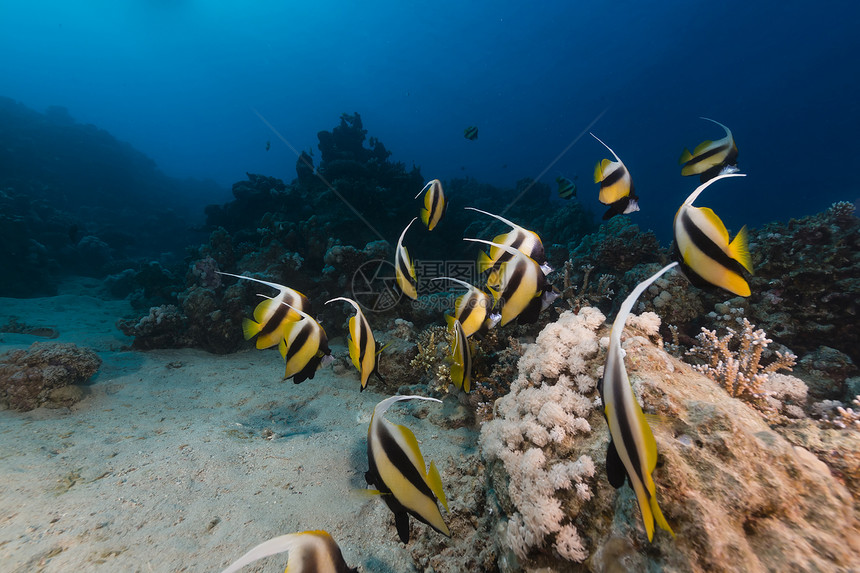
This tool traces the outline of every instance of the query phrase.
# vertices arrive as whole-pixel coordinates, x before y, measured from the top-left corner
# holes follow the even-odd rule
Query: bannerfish
[[[228,567],[221,573],[234,573],[249,564],[263,558],[285,552],[289,552],[288,560],[285,571],[289,573],[358,573],[358,569],[349,567],[346,563],[339,547],[328,532],[320,530],[288,534],[270,539],[256,546]]]
[[[395,255],[395,277],[398,285],[404,294],[413,300],[417,300],[417,283],[413,261],[410,258],[407,250],[403,245],[404,236],[411,225],[418,218],[413,218],[410,222],[404,229],[399,238],[397,243]]]
[[[686,200],[678,210],[673,223],[674,239],[673,259],[679,262],[685,275],[695,286],[703,288],[713,285],[724,289],[736,295],[745,297],[750,296],[751,292],[749,285],[742,274],[744,270],[752,274],[753,268],[750,253],[748,249],[746,227],[742,228],[730,243],[727,228],[711,208],[695,208],[692,204],[699,194],[712,183],[722,178],[744,176],[739,173],[727,173],[713,178],[700,185]]]
[[[535,260],[511,246],[478,239],[463,238],[467,241],[482,243],[497,247],[511,255],[510,259],[502,264],[499,270],[499,288],[488,287],[501,314],[500,326],[504,326],[516,319],[522,324],[535,323],[540,312],[549,306],[558,295],[552,291],[540,266]]]
[[[450,362],[450,368],[449,372],[453,383],[459,389],[463,389],[466,394],[470,393],[471,385],[472,359],[472,348],[469,341],[459,320],[450,315],[446,315],[446,320],[448,325],[448,329],[452,336],[451,350],[451,354],[448,358]]]
[[[472,142],[478,138],[478,126],[468,126],[464,131],[464,137]]]
[[[335,297],[324,304],[336,301],[345,301],[352,305],[356,311],[355,316],[351,317],[348,323],[349,337],[348,344],[350,357],[360,376],[361,385],[360,392],[365,388],[371,374],[375,374],[379,379],[384,381],[378,370],[378,356],[382,349],[377,350],[373,333],[369,324],[358,303],[348,298],[342,297]]]
[[[270,150],[271,146],[271,142],[267,140],[265,150],[268,151]]]
[[[415,399],[442,402],[438,399],[419,396],[392,396],[378,403],[374,410],[368,431],[368,442],[367,446],[369,469],[365,476],[367,484],[374,486],[394,515],[396,528],[400,539],[403,543],[408,543],[410,535],[409,528],[409,514],[450,538],[450,532],[442,517],[438,503],[448,510],[447,502],[442,486],[441,475],[432,461],[428,471],[413,432],[403,425],[395,425],[384,419],[385,412],[394,402]]]
[[[558,185],[558,196],[564,199],[570,199],[577,196],[577,187],[575,181],[577,178],[575,175],[574,180],[562,176],[555,178]]]
[[[307,297],[294,289],[275,283],[261,280],[246,276],[216,271],[220,274],[263,284],[278,290],[279,294],[272,298],[267,297],[254,308],[254,320],[244,318],[242,325],[244,337],[247,340],[257,335],[256,346],[260,350],[278,345],[283,338],[284,329],[289,322],[294,322],[302,318],[298,311],[310,312],[310,303]]]
[[[464,281],[450,277],[434,277],[430,281],[443,280],[448,280],[456,283],[468,289],[467,293],[456,298],[453,317],[460,322],[466,337],[470,337],[477,332],[493,328],[502,319],[499,314],[491,312],[494,306],[493,300],[487,293]]]
[[[607,476],[611,485],[617,489],[623,486],[626,477],[637,498],[649,542],[653,539],[654,522],[674,536],[659,507],[656,496],[656,488],[652,475],[657,463],[656,441],[633,392],[624,364],[620,338],[626,321],[634,304],[643,291],[665,272],[678,264],[673,262],[639,284],[624,301],[612,326],[603,377],[598,381],[598,387],[604,406],[604,413],[610,432],[606,461]]]
[[[634,188],[630,174],[626,167],[614,151],[600,139],[592,133],[591,135],[612,153],[616,161],[605,159],[597,163],[594,174],[594,183],[600,183],[599,202],[611,206],[602,217],[603,221],[620,214],[628,214],[639,210],[638,197],[635,193]]]
[[[441,183],[438,179],[434,179],[425,185],[415,198],[425,193],[423,206],[420,213],[420,219],[431,232],[434,229],[445,213],[447,209],[447,201]]]
[[[313,317],[302,311],[298,311],[301,316],[300,320],[288,323],[285,328],[284,336],[279,343],[279,350],[286,364],[284,380],[292,378],[295,384],[314,378],[316,371],[320,366],[324,357],[331,355],[326,333],[321,325]]]
[[[704,183],[718,175],[738,172],[737,164],[738,150],[732,134],[728,127],[712,119],[702,117],[700,118],[715,123],[723,128],[726,133],[725,137],[715,141],[706,140],[699,144],[692,152],[685,148],[678,163],[683,166],[681,172],[682,176],[700,175],[700,182]]]
[[[492,217],[511,227],[511,231],[494,237],[492,242],[511,247],[518,250],[538,263],[544,276],[552,272],[552,268],[547,264],[545,251],[540,237],[533,231],[524,228],[500,216],[472,207],[464,207],[468,210],[472,210]],[[498,277],[498,270],[501,265],[513,256],[500,247],[491,247],[489,254],[483,252],[479,255],[478,264],[479,272],[484,272],[489,269],[490,273],[487,284],[495,289],[499,286]]]

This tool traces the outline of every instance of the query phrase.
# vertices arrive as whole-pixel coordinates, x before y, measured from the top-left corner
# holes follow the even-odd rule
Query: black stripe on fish
[[[623,165],[619,165],[619,166],[606,176],[601,183],[601,187],[608,187],[614,184],[622,179],[625,175],[627,171]]]
[[[614,402],[616,408],[615,415],[624,448],[634,468],[637,477],[643,486],[646,482],[641,473],[642,469],[641,462],[634,437],[634,430],[630,424],[636,424],[636,419],[631,420],[627,418],[627,409],[625,405],[628,401],[636,399],[629,384],[622,384],[624,376],[622,370],[624,368],[620,354],[617,360],[613,361],[609,375],[615,382],[611,384]]]
[[[435,496],[426,483],[424,475],[414,466],[412,462],[391,433],[388,427],[381,420],[379,426],[378,437],[380,445],[391,463],[410,484],[414,486],[421,494],[432,500],[436,500]],[[429,524],[425,519],[418,515],[414,515],[421,521]]]
[[[273,332],[282,324],[289,311],[289,307],[283,304],[278,304],[277,308],[271,318],[263,326],[260,332],[261,335],[265,335]]]
[[[500,308],[503,308],[505,302],[515,294],[524,277],[526,270],[526,266],[518,263],[513,272],[509,276],[508,282],[505,286],[505,288],[500,297]]]
[[[686,210],[683,214],[681,222],[694,247],[701,251],[703,254],[719,265],[730,271],[734,272],[742,276],[745,270],[741,264],[727,255],[720,246],[715,243],[698,227],[694,223]],[[684,261],[679,261],[686,264]]]
[[[407,281],[408,282],[413,285],[417,285],[417,280],[412,277],[410,273],[409,267],[404,257],[398,255],[397,259],[398,269]]]
[[[356,319],[358,323],[358,332],[360,340],[355,341],[359,348],[359,369],[363,368],[363,363],[367,348],[369,344],[370,334],[368,326],[365,320],[362,320],[357,314]]]
[[[285,362],[289,362],[292,357],[296,355],[299,351],[307,342],[311,334],[312,327],[309,323],[300,327],[300,331],[289,345],[285,358]],[[307,321],[311,319],[303,319]]]
[[[732,147],[731,143],[726,143],[721,145],[713,148],[701,154],[691,158],[684,166],[691,166],[711,157],[727,152]]]
[[[470,292],[463,296],[468,298],[463,298],[463,312],[459,317],[455,317],[461,324],[465,322],[474,311],[475,307],[479,305],[476,297],[473,297],[471,292]]]

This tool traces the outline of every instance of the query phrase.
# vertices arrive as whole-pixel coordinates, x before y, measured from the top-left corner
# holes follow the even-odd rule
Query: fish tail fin
[[[478,256],[477,264],[479,273],[483,272],[489,268],[492,268],[493,262],[489,255],[485,251],[481,251]]]
[[[447,500],[442,487],[442,483],[440,474],[434,462],[431,460],[428,475],[428,484],[430,488],[442,504],[446,511],[449,511]]]
[[[650,501],[650,508],[657,525],[662,529],[671,534],[673,538],[676,536],[663,515],[656,498],[656,496],[651,496]],[[649,542],[651,538],[649,535]]]
[[[690,151],[686,148],[685,148],[682,153],[679,160],[679,165],[682,165],[688,162],[692,159],[692,155]]]
[[[608,163],[609,161],[608,159],[604,159],[596,164],[594,172],[594,183],[599,183],[604,179],[603,173],[604,167],[604,163]]]
[[[259,323],[245,317],[242,322],[243,335],[245,340],[248,340],[259,333],[262,329],[262,324]]]
[[[753,269],[750,252],[748,246],[748,235],[746,226],[743,226],[729,246],[730,251],[734,259],[738,261],[747,271],[753,274]]]

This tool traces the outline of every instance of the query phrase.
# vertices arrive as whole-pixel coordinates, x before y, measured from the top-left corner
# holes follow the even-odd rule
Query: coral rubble
[[[96,373],[101,365],[101,360],[92,350],[67,343],[43,343],[35,342],[26,350],[20,350],[5,354],[0,359],[0,402],[18,411],[28,411],[43,405],[58,407],[68,407],[82,397],[82,392],[73,386],[86,382]]]

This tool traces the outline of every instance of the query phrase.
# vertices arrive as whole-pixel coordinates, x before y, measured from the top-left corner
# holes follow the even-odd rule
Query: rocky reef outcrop
[[[759,412],[746,403],[729,396],[713,382],[655,345],[657,321],[644,321],[627,330],[625,363],[635,390],[646,412],[656,416],[650,419],[660,457],[654,475],[659,503],[676,536],[659,530],[650,544],[645,535],[635,496],[627,485],[615,491],[606,480],[605,461],[608,433],[595,387],[605,359],[605,327],[600,312],[585,308],[578,316],[566,312],[559,322],[548,326],[525,352],[511,393],[497,404],[498,416],[483,426],[481,441],[491,495],[483,518],[497,522],[499,571],[636,571],[656,569],[679,571],[852,570],[860,547],[860,511],[851,493],[858,485],[816,455],[825,448],[826,438],[793,429],[789,440],[767,424]]]
[[[43,405],[53,407],[68,407],[82,398],[83,392],[79,386],[89,380],[99,369],[102,361],[92,350],[67,343],[45,343],[35,342],[26,350],[13,351],[0,357],[0,402],[15,410],[28,411]]]

